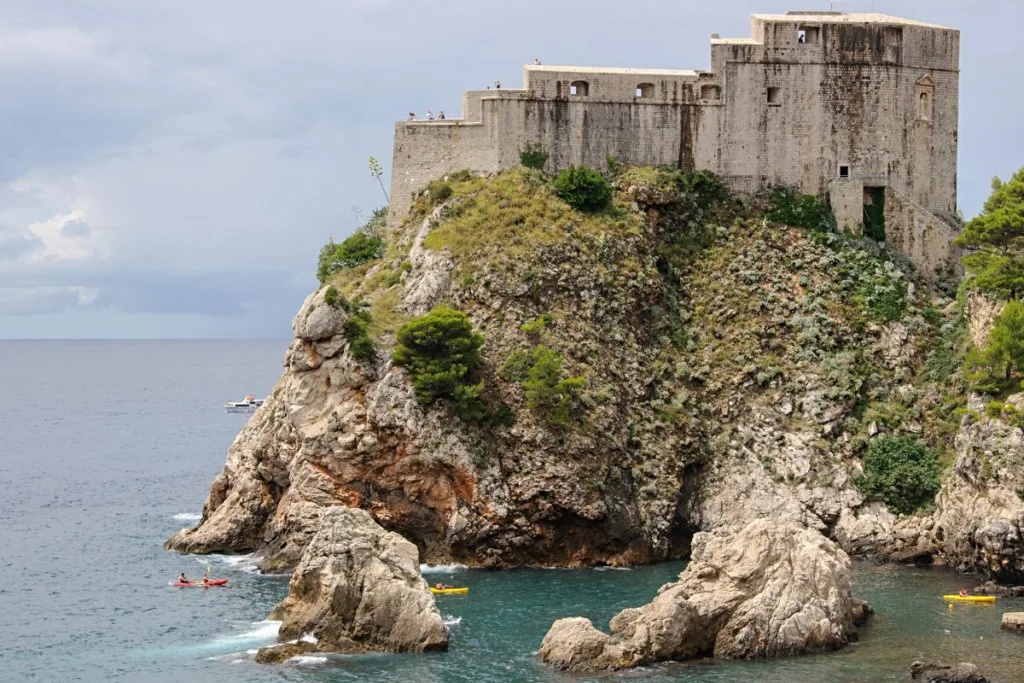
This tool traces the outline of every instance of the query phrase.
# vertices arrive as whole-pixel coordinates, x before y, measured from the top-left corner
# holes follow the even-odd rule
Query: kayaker
[[[209,577],[208,573],[204,573],[202,578],[201,583],[205,585],[209,584]]]
[[[961,588],[959,592],[959,597],[964,598],[969,597],[967,590],[965,588]]]
[[[435,589],[439,590],[452,589],[456,587],[453,585],[443,584],[439,582],[435,585]]]
[[[191,583],[191,581],[185,577],[184,573],[181,573],[178,579],[178,582],[181,583],[186,584]]]

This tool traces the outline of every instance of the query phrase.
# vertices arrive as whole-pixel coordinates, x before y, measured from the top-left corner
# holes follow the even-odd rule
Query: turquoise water
[[[532,657],[551,622],[562,616],[589,616],[602,628],[617,610],[649,602],[660,585],[673,579],[684,565],[678,563],[624,570],[521,570],[501,572],[428,567],[427,580],[470,586],[469,596],[438,596],[438,606],[452,626],[451,651],[443,654],[314,658],[278,667],[262,667],[251,661],[254,648],[274,642],[277,624],[262,620],[287,591],[287,578],[256,575],[250,557],[193,557],[162,551],[161,543],[172,531],[193,523],[214,475],[222,468],[227,447],[248,416],[224,414],[219,405],[247,394],[267,394],[279,371],[284,342],[0,342],[0,480],[6,485],[0,519],[0,609],[7,627],[0,653],[0,681],[272,682],[393,681],[537,682],[582,680],[543,670]],[[947,571],[857,563],[855,567],[855,594],[870,601],[878,612],[857,644],[840,653],[769,662],[669,664],[600,677],[605,680],[797,683],[907,681],[910,662],[920,658],[973,661],[996,682],[1024,681],[1024,638],[998,630],[1002,611],[1024,611],[1024,599],[999,600],[998,606],[957,605],[950,611],[938,596],[975,582]],[[166,584],[180,573],[199,574],[207,565],[231,583],[224,589],[173,589]]]

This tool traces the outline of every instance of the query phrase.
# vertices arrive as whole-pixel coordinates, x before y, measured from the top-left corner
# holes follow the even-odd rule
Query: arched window
[[[589,85],[587,81],[573,81],[570,85],[570,95],[577,96],[587,96],[589,91]]]
[[[654,95],[654,89],[655,87],[653,83],[639,83],[636,88],[636,98],[652,98]]]
[[[917,120],[922,121],[931,122],[933,118],[933,106],[935,83],[931,76],[925,75],[916,82],[916,92],[915,111]]]
[[[926,121],[931,119],[931,99],[929,94],[926,90],[919,94],[918,105],[918,118]]]

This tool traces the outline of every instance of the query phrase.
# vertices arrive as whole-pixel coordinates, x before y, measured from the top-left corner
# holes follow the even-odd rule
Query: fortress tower
[[[461,119],[396,123],[391,190],[391,217],[398,221],[407,214],[413,194],[432,180],[459,169],[488,173],[516,166],[525,144],[539,142],[550,155],[545,169],[554,173],[574,163],[604,170],[608,155],[623,163],[712,170],[737,192],[752,192],[779,184],[829,198],[840,227],[859,234],[867,221],[870,232],[906,254],[926,273],[939,274],[955,266],[956,205],[959,63],[959,31],[887,15],[828,12],[790,12],[784,15],[752,15],[751,38],[711,38],[711,71],[543,66],[525,66],[523,88],[463,92]]]

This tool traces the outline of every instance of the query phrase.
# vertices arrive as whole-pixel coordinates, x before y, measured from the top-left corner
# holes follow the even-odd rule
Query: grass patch
[[[371,320],[366,331],[371,338],[378,339],[385,335],[394,333],[401,325],[408,321],[410,317],[396,310],[401,301],[399,289],[395,288],[382,292],[371,301],[370,311],[371,315]]]

